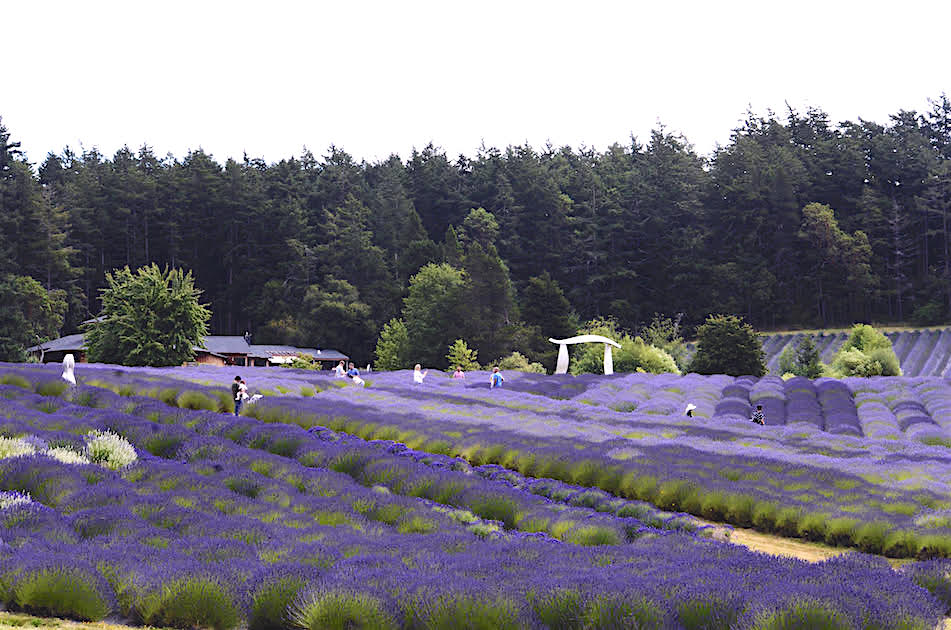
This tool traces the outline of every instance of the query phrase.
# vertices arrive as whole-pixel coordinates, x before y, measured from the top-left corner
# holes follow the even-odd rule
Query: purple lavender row
[[[807,476],[807,485],[819,493],[789,491],[782,494],[786,503],[801,511],[791,522],[798,523],[806,513],[836,515],[840,506],[848,509],[840,518],[883,523],[886,529],[914,526],[915,500],[908,501],[910,512],[896,513],[889,511],[875,499],[882,491],[875,485],[885,483],[902,489],[901,480],[892,481],[878,471],[878,455],[832,459],[811,453],[828,451],[827,439],[816,437],[815,445],[793,433],[794,438],[785,445],[779,442],[765,450],[761,447],[751,450],[736,447],[729,442],[748,432],[745,426],[729,423],[707,422],[702,425],[678,421],[673,425],[681,435],[675,439],[621,440],[596,443],[580,452],[567,441],[563,449],[542,432],[533,433],[529,443],[518,433],[505,435],[499,428],[509,426],[499,421],[483,433],[473,433],[468,416],[450,425],[419,406],[419,402],[383,394],[368,408],[361,399],[372,392],[353,389],[328,391],[313,400],[299,400],[293,405],[304,405],[297,412],[286,406],[292,399],[263,401],[262,410],[276,404],[276,417],[305,419],[329,404],[341,418],[335,427],[352,432],[375,431],[389,422],[392,429],[416,436],[425,449],[427,440],[451,448],[461,448],[465,457],[506,464],[505,453],[513,453],[514,462],[507,465],[537,473],[522,452],[538,451],[537,445],[554,447],[553,452],[538,454],[555,460],[564,459],[565,465],[547,464],[551,473],[566,481],[584,477],[588,465],[607,468],[604,478],[594,478],[594,485],[604,485],[610,492],[627,470],[633,475],[621,490],[630,498],[649,500],[659,506],[756,526],[764,529],[814,537],[819,533],[777,524],[775,512],[755,524],[747,511],[733,513],[724,505],[743,496],[752,497],[751,506],[777,497],[776,489],[762,479],[760,471],[779,466],[779,471],[803,465],[834,466],[840,473],[866,475],[875,482],[871,486],[851,478],[846,483],[864,486],[860,493],[845,493],[847,505],[836,498],[839,494],[828,480],[829,490],[816,486],[815,481],[823,477],[819,470]],[[710,479],[706,465],[723,467],[725,456],[740,464],[740,472],[730,474],[723,480]],[[679,451],[685,447],[695,450],[688,455],[689,461],[703,463],[695,468],[662,465],[652,469],[642,458],[658,463],[685,457]],[[945,486],[936,479],[926,482],[928,488],[944,493]],[[902,463],[890,457],[889,466],[914,467],[914,458]],[[709,500],[698,501],[700,488],[714,492]],[[389,406],[382,416],[373,415],[384,398]],[[429,396],[429,391],[407,388],[415,396]],[[919,531],[921,536],[942,535],[927,529]],[[671,479],[671,471],[676,469],[683,482]],[[408,418],[422,419],[427,416],[422,424],[407,423]],[[889,553],[923,553],[895,548]],[[649,429],[651,425],[631,423],[629,427]],[[780,485],[795,488],[798,482],[793,479]],[[849,537],[856,541],[857,531],[851,526]],[[739,383],[752,384],[756,379],[738,379]],[[750,456],[766,458],[760,463],[750,460]],[[466,434],[470,440],[462,441],[456,436]],[[908,497],[924,497],[909,490]],[[782,439],[785,433],[779,432],[774,437]],[[303,410],[316,404],[322,407]],[[408,417],[401,419],[399,409]],[[828,528],[822,525],[823,537]]]
[[[159,435],[153,435],[156,425],[143,425],[134,419],[114,414],[108,424],[110,429],[136,443],[144,442],[149,450],[154,440],[171,456],[177,456],[179,445],[185,443],[195,431],[205,435],[227,435],[245,445],[275,451],[299,458],[310,466],[331,466],[347,473],[365,486],[381,485],[397,493],[436,500],[445,499],[453,508],[468,508],[489,518],[500,516],[506,528],[530,527],[531,531],[556,533],[561,538],[582,542],[585,535],[601,535],[600,540],[618,543],[646,533],[658,533],[631,516],[635,514],[653,515],[630,501],[613,507],[619,516],[611,519],[603,510],[553,509],[548,500],[466,474],[468,467],[464,462],[429,462],[407,461],[405,453],[381,453],[378,447],[332,435],[311,434],[295,426],[264,425],[254,420],[242,418],[237,421],[220,414],[169,409],[151,400],[124,399],[99,390],[93,404],[103,406],[135,404],[137,414],[160,417],[176,425],[164,427]],[[685,520],[665,520],[658,515],[653,522],[697,530],[698,526]],[[454,464],[463,464],[462,468],[456,471]],[[181,425],[192,425],[190,430]]]

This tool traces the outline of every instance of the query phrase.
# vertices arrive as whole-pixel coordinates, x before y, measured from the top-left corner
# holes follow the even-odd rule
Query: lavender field
[[[917,377],[922,376],[951,377],[951,328],[935,328],[937,329],[896,331],[883,333],[890,339],[900,363],[903,375]],[[788,347],[794,348],[806,333],[778,333],[763,336],[763,348],[770,373],[778,375],[780,354]],[[810,334],[821,354],[821,360],[826,363],[830,363],[835,354],[848,337],[849,331]]]
[[[503,390],[490,390],[486,373],[472,373],[461,383],[434,372],[418,387],[408,372],[368,374],[363,388],[322,373],[261,368],[240,368],[252,391],[265,397],[235,417],[229,413],[231,372],[215,368],[137,369],[83,365],[77,369],[79,387],[67,387],[55,366],[0,365],[0,601],[10,608],[83,619],[109,618],[167,627],[334,628],[933,628],[947,610],[947,557],[951,556],[951,434],[951,384],[943,379],[796,379],[634,375],[565,377],[509,373]],[[913,560],[894,571],[885,559],[857,552],[817,564],[756,554],[723,541],[711,520]],[[746,418],[755,403],[767,408],[767,426],[752,425]],[[698,406],[693,419],[681,415],[688,401]]]

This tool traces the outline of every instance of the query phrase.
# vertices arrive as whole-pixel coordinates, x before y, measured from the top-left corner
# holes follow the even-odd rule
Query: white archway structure
[[[549,341],[559,345],[559,352],[556,367],[555,374],[563,374],[567,373],[569,360],[567,346],[580,343],[604,343],[604,373],[607,375],[613,374],[613,363],[612,346],[621,349],[620,344],[606,337],[598,335],[582,335],[561,340],[549,338]]]

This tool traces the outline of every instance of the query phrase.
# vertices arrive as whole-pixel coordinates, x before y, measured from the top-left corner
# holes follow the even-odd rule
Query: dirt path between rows
[[[727,538],[729,542],[743,546],[752,550],[772,555],[797,558],[811,562],[818,562],[848,552],[847,548],[835,548],[820,544],[768,535],[753,530],[737,528],[731,532]]]

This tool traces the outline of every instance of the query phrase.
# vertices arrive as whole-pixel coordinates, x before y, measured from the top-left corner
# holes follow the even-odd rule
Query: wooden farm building
[[[278,345],[250,345],[244,336],[226,336],[210,335],[205,337],[203,347],[195,347],[195,362],[201,364],[223,366],[235,365],[240,366],[265,366],[280,365],[291,361],[298,356],[309,356],[322,363],[325,368],[331,367],[340,360],[347,361],[350,357],[332,349],[317,349]],[[28,352],[43,363],[61,362],[66,354],[73,354],[76,362],[86,362],[86,351],[83,334],[73,334],[28,348]]]

